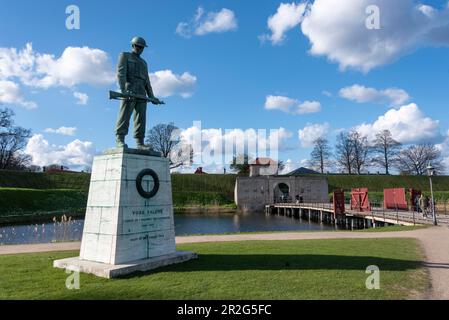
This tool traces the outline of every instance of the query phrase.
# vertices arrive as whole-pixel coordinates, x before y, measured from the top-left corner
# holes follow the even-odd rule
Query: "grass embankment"
[[[236,207],[234,203],[234,192],[236,175],[208,175],[180,174],[172,174],[173,201],[177,212],[181,212],[202,211],[202,210],[216,212],[234,210]]]
[[[68,290],[65,286],[67,275],[64,270],[51,268],[53,260],[77,255],[77,252],[30,254],[0,256],[0,264],[2,268],[0,275],[0,299],[173,299],[177,300],[202,299],[236,300],[241,299],[279,300],[310,299],[404,299],[412,297],[428,289],[429,279],[427,272],[421,264],[423,256],[415,239],[347,239],[341,240],[261,241],[191,244],[178,246],[178,250],[187,250],[199,253],[199,259],[181,264],[162,268],[153,273],[139,274],[121,279],[107,280],[84,274],[80,275],[80,290]],[[380,283],[380,290],[367,290],[365,284],[367,279],[366,268],[372,265],[378,266],[381,272]]]
[[[14,188],[37,189],[71,189],[82,190],[86,192],[88,191],[90,180],[90,174],[82,173],[40,173],[16,171],[8,171],[0,170],[0,188]]]
[[[89,185],[90,175],[85,173],[43,173],[0,171],[0,223],[17,222],[28,222],[50,217],[54,215],[59,216],[66,212],[72,215],[85,210]],[[225,212],[236,209],[233,199],[233,192],[235,181],[235,175],[185,175],[173,174],[172,179],[174,205],[177,212],[183,213],[198,212]]]
[[[39,212],[49,211],[53,212],[63,209],[84,208],[88,191],[90,175],[85,173],[40,173],[5,171],[0,171],[0,188],[16,188],[15,191],[9,191],[0,195],[5,200],[0,203],[0,211],[2,215],[11,214],[11,209],[16,210],[21,215],[29,209]],[[172,182],[174,206],[178,212],[221,212],[235,209],[234,198],[235,181],[238,176],[231,174],[221,175],[172,174]],[[370,191],[370,200],[374,203],[381,203],[383,198],[383,189],[397,187],[421,189],[428,193],[429,187],[428,177],[371,175],[354,176],[342,175],[327,175],[329,182],[329,192],[339,188],[349,191],[355,187],[367,187]],[[436,200],[449,199],[449,177],[434,177]],[[32,191],[22,191],[17,188],[37,189],[34,193],[39,195],[39,201],[32,201],[35,205],[31,207],[23,204],[36,198],[32,196],[30,200],[24,198]],[[64,196],[62,201],[56,201],[53,196],[55,191]],[[67,189],[75,190],[72,197]],[[46,194],[49,198],[48,202],[43,198]],[[67,202],[69,206],[59,206]],[[80,192],[85,194],[84,198],[80,196]],[[346,193],[349,201],[349,192]]]
[[[53,173],[55,174],[8,171],[0,171],[0,187],[39,189],[79,189],[87,191],[89,186],[90,175],[85,173]],[[342,188],[349,191],[353,188],[367,187],[371,192],[382,192],[387,188],[412,188],[424,191],[430,191],[428,177],[424,176],[397,176],[375,175],[344,175],[331,174],[325,175],[329,180],[329,192]],[[216,175],[172,174],[172,184],[174,192],[187,192],[191,191],[204,192],[218,192],[229,198],[233,199],[233,194],[237,175],[232,174],[222,175]],[[437,176],[433,178],[434,191],[449,191],[449,176]]]
[[[336,189],[343,189],[349,191],[353,188],[360,188],[364,187],[368,188],[370,192],[383,192],[384,189],[391,188],[404,188],[408,189],[411,188],[424,191],[430,191],[429,177],[424,176],[401,176],[373,175],[363,175],[359,176],[355,175],[327,175],[329,186],[329,192],[333,192]],[[438,176],[433,178],[433,182],[434,190],[439,191],[445,191],[449,192],[449,176]]]
[[[202,212],[200,211],[215,212],[223,212],[236,209],[236,206],[233,201],[221,193],[217,192],[192,191],[188,192],[173,192],[173,199],[174,207],[177,213]]]
[[[71,214],[71,216],[84,213],[87,201],[87,193],[80,190],[61,190],[55,189],[51,190],[24,189],[10,188],[0,188],[0,222],[4,223],[21,222],[33,222],[42,219],[47,219],[53,216],[60,216],[65,213]]]

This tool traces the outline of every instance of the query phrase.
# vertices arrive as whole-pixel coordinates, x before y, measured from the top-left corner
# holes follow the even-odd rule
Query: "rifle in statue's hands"
[[[109,99],[114,100],[126,100],[130,101],[135,100],[143,100],[151,103],[155,105],[163,105],[166,103],[156,98],[151,98],[144,95],[135,94],[131,93],[126,93],[126,94],[113,91],[109,91]]]

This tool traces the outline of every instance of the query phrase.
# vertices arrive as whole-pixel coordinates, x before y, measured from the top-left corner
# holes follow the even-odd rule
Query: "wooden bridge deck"
[[[324,213],[334,217],[340,216],[340,218],[357,218],[370,220],[374,222],[378,222],[392,224],[409,226],[412,225],[433,225],[433,219],[431,216],[423,217],[422,213],[419,213],[411,211],[406,211],[386,210],[382,208],[378,208],[374,207],[370,212],[364,212],[353,210],[351,210],[350,205],[346,205],[345,213],[343,214],[334,215],[334,211],[333,204],[329,203],[303,203],[299,204],[293,203],[277,203],[277,204],[266,205],[266,212],[272,212],[277,209],[286,211],[290,210],[290,212],[293,216],[295,210],[309,210],[315,213]],[[437,214],[437,220],[439,224],[449,225],[449,215],[445,215]]]

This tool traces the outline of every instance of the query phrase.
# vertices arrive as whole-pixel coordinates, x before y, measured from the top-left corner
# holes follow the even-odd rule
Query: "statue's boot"
[[[144,140],[139,138],[140,139],[136,139],[137,149],[141,150],[150,151],[151,149],[147,146],[144,144]]]
[[[125,149],[129,147],[125,144],[125,137],[123,136],[117,136],[116,139],[116,147],[119,148],[123,148]]]

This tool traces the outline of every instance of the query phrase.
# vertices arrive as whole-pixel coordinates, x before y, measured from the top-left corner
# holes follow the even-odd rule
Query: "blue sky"
[[[309,18],[299,18],[286,27],[282,23],[301,10],[301,2],[259,1],[100,1],[1,1],[0,22],[0,46],[3,50],[3,62],[0,53],[0,79],[3,83],[3,101],[0,88],[0,102],[16,111],[16,124],[32,129],[34,134],[40,135],[31,151],[36,153],[37,164],[59,160],[71,166],[87,165],[91,158],[79,156],[80,149],[91,155],[113,146],[118,103],[107,99],[107,91],[117,87],[113,80],[95,79],[95,74],[88,76],[83,72],[74,83],[65,83],[66,78],[52,69],[51,84],[46,85],[27,82],[23,75],[1,72],[9,62],[4,57],[14,49],[19,52],[32,42],[33,56],[48,54],[53,55],[52,61],[57,61],[68,47],[98,49],[105,53],[107,58],[100,68],[114,73],[118,54],[129,49],[129,41],[135,34],[144,37],[151,46],[142,54],[150,66],[150,73],[167,69],[180,78],[185,73],[194,78],[187,87],[188,97],[179,95],[180,88],[176,86],[163,97],[167,105],[161,108],[149,106],[148,125],[173,122],[180,128],[190,128],[195,120],[202,121],[202,129],[286,129],[292,135],[281,143],[280,159],[291,159],[293,168],[309,157],[310,147],[298,137],[298,131],[318,126],[332,142],[337,130],[353,128],[365,123],[365,133],[392,125],[405,144],[426,141],[438,143],[447,158],[449,119],[448,115],[449,87],[449,37],[447,1],[380,0],[366,1],[379,5],[381,29],[359,31],[350,26],[366,16],[365,12],[354,9],[356,0],[339,5],[337,0],[328,1],[329,10],[323,9],[322,0],[310,2]],[[234,27],[218,26],[203,34],[186,37],[176,32],[178,24],[192,22],[199,8],[204,9],[199,24],[226,9],[232,12]],[[73,3],[80,8],[80,30],[67,30],[65,8]],[[320,104],[319,111],[298,114],[295,108],[307,101]],[[87,95],[89,99],[85,105],[76,104],[75,91]],[[66,135],[48,132],[62,127],[77,128]],[[280,32],[285,39],[277,44],[271,37],[274,32]],[[267,96],[275,96],[273,110],[266,109]],[[279,96],[290,99],[290,112],[280,103]],[[67,61],[62,71],[71,72],[77,65]],[[385,50],[370,51],[375,43],[385,45]],[[34,69],[26,71],[39,79],[45,77]],[[392,110],[389,119],[378,121],[380,117]],[[274,19],[270,29],[267,20],[277,14],[279,19]],[[330,11],[341,12],[343,16],[328,16]],[[346,98],[341,96],[340,90],[348,88]],[[314,135],[313,130],[304,130],[303,135]],[[412,113],[410,122],[401,119]],[[79,143],[66,147],[77,139]],[[406,98],[397,98],[401,94],[406,94]],[[427,121],[416,121],[416,116]]]

